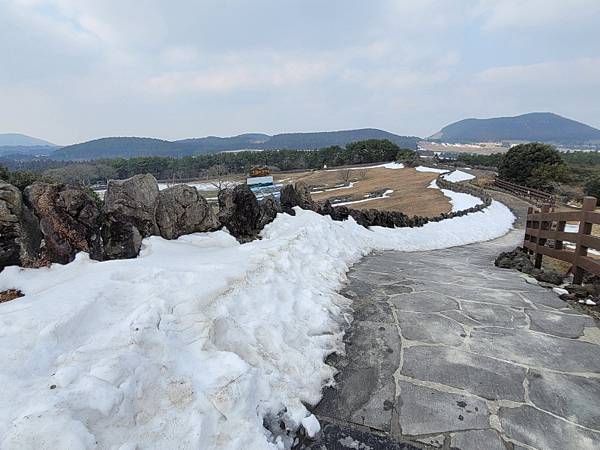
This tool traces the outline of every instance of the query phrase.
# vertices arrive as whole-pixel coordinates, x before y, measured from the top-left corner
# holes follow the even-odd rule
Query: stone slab
[[[420,380],[434,382],[461,389],[478,396],[492,400],[501,400],[524,401],[524,389],[522,385],[526,375],[526,369],[511,364],[452,348],[425,346],[415,346],[404,349],[402,374]]]
[[[398,320],[400,327],[402,336],[408,339],[426,343],[443,344],[451,346],[461,346],[466,336],[466,332],[462,326],[456,322],[452,320],[437,314],[416,313],[408,312],[398,312]]]
[[[507,450],[503,441],[495,430],[473,430],[452,434],[450,442],[450,449],[455,450]]]
[[[534,331],[538,331],[557,336],[571,338],[577,338],[583,335],[585,326],[594,326],[593,320],[586,316],[566,314],[556,312],[536,310],[526,310],[526,314],[529,316],[531,324],[530,329]]]
[[[471,331],[470,347],[473,352],[487,356],[491,356],[509,361],[527,365],[533,368],[544,368],[567,372],[600,372],[600,346],[582,341],[555,337],[539,333],[530,332],[522,329],[513,330],[498,328],[482,328]]]
[[[428,434],[436,434],[453,431],[475,429],[485,429],[489,427],[487,406],[485,402],[469,396],[453,394],[401,381],[398,384],[400,389],[398,401],[398,406],[400,427],[403,434],[413,436]]]
[[[459,305],[457,301],[436,292],[425,292],[427,291],[408,294],[395,295],[390,297],[390,300],[399,311],[420,312],[436,312],[459,309]]]
[[[498,414],[503,431],[506,436],[533,447],[542,450],[597,450],[600,446],[600,433],[592,432],[527,405],[515,408],[500,408]]]
[[[463,314],[476,321],[481,325],[488,326],[511,328],[524,327],[528,324],[524,313],[509,307],[502,306],[494,304],[463,301],[461,304],[461,310]]]
[[[596,430],[600,431],[600,380],[578,376],[562,374],[544,371],[531,371],[528,376],[530,400],[539,408],[548,411],[574,422]]]

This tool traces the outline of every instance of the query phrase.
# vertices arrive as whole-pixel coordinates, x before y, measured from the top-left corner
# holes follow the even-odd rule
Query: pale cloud
[[[0,105],[1,132],[20,131],[63,143],[114,134],[143,135],[171,138],[256,131],[271,132],[321,130],[373,126],[404,134],[429,135],[450,121],[473,116],[521,113],[533,110],[553,110],[599,126],[600,89],[598,85],[600,50],[600,2],[596,0],[547,1],[535,0],[425,0],[417,1],[309,0],[211,0],[170,2],[161,0],[0,0]]]

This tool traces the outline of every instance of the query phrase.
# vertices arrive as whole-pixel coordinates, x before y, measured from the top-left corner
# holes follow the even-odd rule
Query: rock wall
[[[89,193],[77,187],[37,182],[26,188],[23,194],[15,187],[0,181],[0,269],[8,265],[32,265],[56,262],[65,264],[73,260],[77,252],[87,251],[94,260],[134,258],[138,255],[143,238],[154,235],[169,239],[196,232],[214,231],[224,226],[242,243],[258,238],[260,231],[282,211],[293,215],[295,207],[311,210],[340,221],[351,217],[362,226],[403,227],[419,227],[431,221],[438,221],[478,211],[490,205],[492,199],[484,191],[471,185],[448,182],[438,177],[439,187],[474,195],[482,199],[483,204],[466,210],[444,214],[431,218],[415,216],[410,217],[400,211],[382,211],[375,209],[357,210],[345,206],[333,207],[329,201],[314,202],[307,186],[301,182],[282,188],[279,204],[271,197],[260,203],[246,184],[221,191],[218,197],[219,207],[218,216],[195,188],[184,185],[173,186],[160,192],[155,178],[149,174],[109,182],[103,205],[98,205]]]

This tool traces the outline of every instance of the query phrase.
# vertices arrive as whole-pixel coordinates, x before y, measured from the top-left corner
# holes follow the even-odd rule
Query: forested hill
[[[370,139],[387,139],[403,148],[414,149],[420,138],[396,135],[388,132],[376,129],[361,129],[330,132],[300,133],[288,133],[271,136],[257,133],[245,134],[233,137],[208,137],[175,141],[169,141],[157,139],[133,137],[116,137],[104,138],[60,148],[51,153],[51,159],[64,160],[85,160],[115,158],[121,157],[126,158],[145,156],[168,156],[179,157],[226,151],[247,150],[266,150],[295,149],[302,150],[322,148],[334,145],[344,146],[351,142]]]
[[[444,142],[455,143],[486,142],[513,141],[536,141],[550,143],[575,144],[589,142],[600,141],[600,130],[574,120],[568,119],[552,113],[530,113],[514,117],[505,117],[486,119],[465,119],[446,126],[442,130],[430,137],[430,139]]]

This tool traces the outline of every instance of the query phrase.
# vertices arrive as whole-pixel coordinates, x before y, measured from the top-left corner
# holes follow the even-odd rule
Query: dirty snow
[[[264,239],[241,245],[224,231],[189,235],[169,242],[158,237],[145,238],[140,258],[98,263],[81,252],[73,263],[38,269],[6,268],[0,275],[0,289],[19,288],[26,296],[0,305],[0,349],[3,359],[0,369],[0,382],[5,388],[0,399],[0,448],[5,449],[271,449],[291,447],[293,431],[303,423],[310,433],[317,428],[303,404],[317,404],[324,384],[331,382],[335,370],[323,363],[327,355],[342,348],[342,327],[350,316],[349,301],[337,293],[350,266],[373,249],[431,250],[491,239],[508,232],[514,219],[509,209],[495,201],[484,211],[416,228],[391,229],[375,227],[366,230],[351,219],[340,223],[312,212],[297,209],[295,217],[282,214],[261,233]],[[284,422],[289,434],[279,427]]]
[[[377,168],[383,168],[396,170],[405,168],[404,167],[403,163],[391,162],[387,163],[370,166],[352,167],[345,167],[333,169],[327,169],[326,172],[331,172],[349,170],[357,170]]]
[[[444,175],[443,174],[443,178],[448,181],[453,183],[471,180],[475,178],[475,176],[465,172],[458,170],[456,170],[448,174]]]

